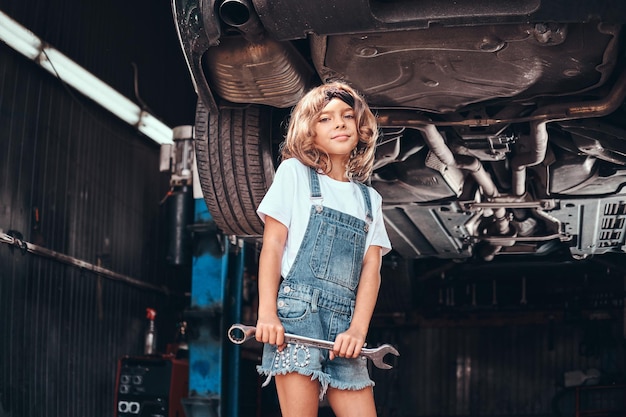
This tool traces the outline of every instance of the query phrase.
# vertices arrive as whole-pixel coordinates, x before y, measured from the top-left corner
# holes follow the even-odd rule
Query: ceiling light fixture
[[[173,144],[172,129],[104,82],[77,64],[58,50],[47,44],[30,31],[16,22],[0,10],[0,39],[9,46],[29,59],[37,63],[53,75],[91,99],[159,144]]]

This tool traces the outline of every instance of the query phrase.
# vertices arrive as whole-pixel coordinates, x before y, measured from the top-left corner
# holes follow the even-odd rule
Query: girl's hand
[[[348,330],[337,335],[333,348],[328,357],[332,360],[336,357],[355,358],[359,357],[361,350],[365,343],[365,335],[352,329],[348,329]]]
[[[278,317],[274,315],[274,317],[259,318],[256,325],[256,331],[255,336],[257,341],[279,346],[279,350],[284,349],[284,329]]]

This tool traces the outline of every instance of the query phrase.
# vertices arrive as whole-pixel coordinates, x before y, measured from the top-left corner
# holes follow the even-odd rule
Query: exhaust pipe
[[[479,160],[473,157],[465,155],[454,155],[435,126],[431,124],[416,128],[422,132],[429,149],[445,164],[464,170],[469,171],[477,183],[481,188],[482,194],[488,198],[495,198],[499,196],[497,188],[489,174],[484,169]],[[494,223],[489,226],[485,233],[492,233],[502,236],[509,236],[515,233],[511,226],[505,207],[498,207],[493,210]],[[512,240],[509,242],[504,242],[498,245],[489,244],[482,248],[481,255],[485,260],[489,261],[493,259],[496,253],[500,251],[503,246],[511,246],[516,242]]]
[[[550,105],[538,109],[531,115],[533,119],[530,124],[531,129],[527,151],[516,155],[511,161],[513,192],[517,197],[525,194],[526,168],[543,162],[547,150],[548,136],[546,124],[550,122],[589,118],[605,116],[613,112],[619,107],[626,97],[626,71],[620,75],[609,93],[605,98],[593,101]]]
[[[218,10],[220,16],[224,23],[239,30],[245,39],[253,43],[260,42],[264,36],[264,30],[259,18],[250,0],[224,0],[220,5]]]
[[[526,193],[526,168],[532,166],[539,164],[544,161],[547,150],[548,140],[548,135],[546,126],[547,121],[541,122],[532,122],[530,136],[527,137],[529,144],[524,144],[527,150],[519,153],[514,156],[511,161],[512,179],[512,190],[514,195],[520,197]]]

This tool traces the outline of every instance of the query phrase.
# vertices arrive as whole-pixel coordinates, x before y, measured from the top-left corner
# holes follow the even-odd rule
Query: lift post
[[[203,199],[195,199],[194,247],[191,290],[191,305],[185,315],[192,329],[189,339],[189,397],[183,400],[186,417],[236,417],[238,413],[238,397],[239,354],[237,348],[228,342],[226,331],[232,322],[239,321],[240,317],[244,266],[244,246],[241,241],[230,239],[222,234],[216,226]]]

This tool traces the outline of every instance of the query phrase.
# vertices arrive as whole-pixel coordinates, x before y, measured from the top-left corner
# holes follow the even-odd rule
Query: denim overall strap
[[[318,176],[314,169],[310,167],[309,183],[310,181],[310,197],[315,206],[322,206],[323,198],[321,194],[321,190]],[[358,185],[362,193],[364,199],[366,212],[366,220],[369,230],[369,226],[373,221],[372,208],[371,199],[368,188],[365,184],[358,182],[356,184]]]
[[[318,176],[314,169],[310,168],[309,172],[310,192],[310,198],[312,203],[315,207],[317,212],[320,212],[322,209],[323,198],[321,194],[321,189]]]
[[[369,226],[373,222],[372,207],[371,200],[368,188],[367,186],[361,183],[357,183],[362,192],[364,198],[366,210],[366,214],[367,230],[365,231],[369,231]]]

